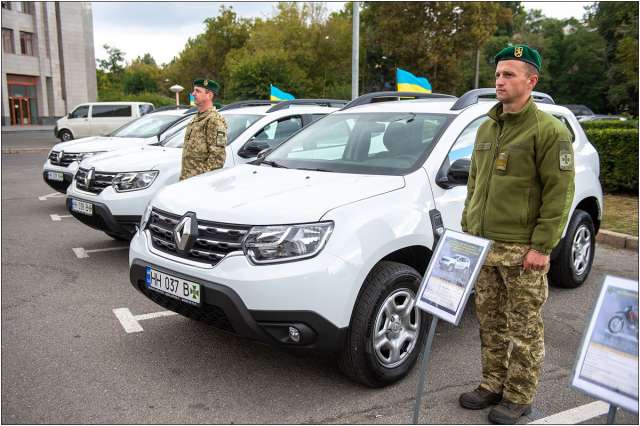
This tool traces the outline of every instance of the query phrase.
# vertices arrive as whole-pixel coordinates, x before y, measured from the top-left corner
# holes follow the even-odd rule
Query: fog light
[[[288,328],[289,332],[289,337],[293,342],[298,343],[300,342],[300,338],[301,338],[300,332],[297,328],[289,326],[291,327]]]

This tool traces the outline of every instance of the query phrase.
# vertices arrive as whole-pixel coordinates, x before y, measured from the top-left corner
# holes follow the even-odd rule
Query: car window
[[[279,142],[285,139],[297,131],[301,129],[303,125],[301,116],[293,116],[272,122],[266,126],[253,137],[254,140],[265,142],[270,146],[274,146]]]
[[[139,115],[142,116],[153,111],[154,109],[154,107],[152,105],[148,104],[140,104],[139,106],[138,104],[139,110]]]
[[[448,155],[447,159],[450,165],[456,160],[462,158],[466,158],[470,159],[472,154],[476,136],[480,126],[489,118],[486,114],[477,118],[470,123],[462,132],[458,137],[452,147]]]
[[[568,120],[564,116],[560,115],[555,115],[554,113],[554,117],[561,121],[568,129],[570,133],[571,137],[571,142],[574,143],[576,139],[575,137],[575,133]]]
[[[157,114],[149,114],[129,122],[109,135],[115,137],[124,137],[145,138],[155,136],[162,133],[176,122],[183,118],[182,116]]]
[[[222,114],[227,124],[228,129],[227,144],[229,144],[256,121],[263,116],[259,115],[231,114],[228,115]],[[162,141],[161,145],[168,147],[180,148],[183,147],[186,130],[186,126],[181,129],[168,136]]]
[[[329,115],[323,119],[321,124],[312,125],[302,130],[272,152],[266,159],[291,168],[313,169],[333,172],[350,173],[402,175],[417,166],[429,153],[450,121],[451,116],[446,114],[425,114],[386,112],[382,113],[352,113]]]
[[[325,117],[328,114],[324,114],[325,113],[321,114],[313,114],[311,115],[312,119],[312,122],[314,122],[321,118]]]
[[[78,106],[74,111],[69,114],[69,118],[88,118],[89,106]]]
[[[131,117],[131,105],[93,105],[92,114],[92,118],[100,118],[123,117]]]

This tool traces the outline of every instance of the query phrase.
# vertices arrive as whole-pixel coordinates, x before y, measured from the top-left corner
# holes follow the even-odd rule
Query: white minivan
[[[54,129],[54,135],[62,141],[68,141],[74,139],[91,136],[100,136],[105,135],[125,124],[129,121],[142,116],[154,110],[154,104],[143,102],[96,102],[94,103],[87,103],[78,105],[67,115],[58,120]]]

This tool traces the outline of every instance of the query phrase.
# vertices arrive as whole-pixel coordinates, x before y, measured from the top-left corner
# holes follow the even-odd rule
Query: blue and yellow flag
[[[432,89],[431,85],[427,79],[423,77],[417,77],[411,73],[401,69],[397,67],[397,91],[412,92],[418,92],[431,93]]]
[[[270,85],[270,100],[273,101],[282,101],[291,100],[295,99],[295,96],[294,96],[289,93],[283,91],[273,85]]]

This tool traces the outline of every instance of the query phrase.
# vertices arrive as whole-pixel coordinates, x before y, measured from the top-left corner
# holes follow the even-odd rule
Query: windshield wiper
[[[314,171],[323,172],[331,172],[333,171],[325,169],[319,168],[296,168],[296,170]]]
[[[268,165],[272,167],[279,168],[284,168],[286,169],[289,168],[279,163],[274,162],[276,161],[263,160],[259,163]]]

